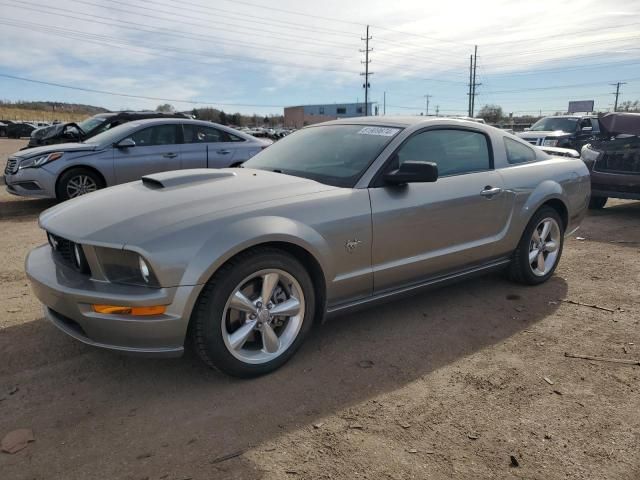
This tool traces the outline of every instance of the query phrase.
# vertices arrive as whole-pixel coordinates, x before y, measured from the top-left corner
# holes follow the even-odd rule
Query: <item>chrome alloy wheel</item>
[[[80,174],[71,178],[67,183],[66,187],[66,191],[68,198],[74,198],[78,196],[86,194],[97,190],[98,187],[96,183],[89,175]]]
[[[561,230],[556,220],[552,218],[548,217],[540,221],[534,230],[530,241],[529,252],[529,263],[533,273],[537,276],[543,277],[552,270],[557,262],[559,249],[561,240]]]
[[[254,273],[240,282],[227,300],[222,317],[222,333],[225,346],[234,357],[244,362],[252,364],[262,364],[277,358],[291,346],[297,337],[303,322],[305,311],[305,300],[301,286],[291,274],[279,269],[266,269]]]

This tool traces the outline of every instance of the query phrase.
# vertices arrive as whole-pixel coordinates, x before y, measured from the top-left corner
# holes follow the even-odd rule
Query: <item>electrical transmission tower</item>
[[[609,85],[616,86],[616,91],[611,93],[616,96],[615,97],[614,112],[616,112],[618,107],[618,102],[620,91],[620,86],[626,84],[626,82],[616,82],[618,83],[611,84]]]
[[[369,42],[372,38],[369,34],[369,25],[366,26],[366,35],[363,39],[361,36],[361,40],[365,42],[365,50],[358,50],[362,53],[365,53],[365,61],[360,63],[365,64],[365,72],[359,73],[365,77],[365,81],[363,85],[365,92],[365,110],[364,115],[368,117],[368,91],[370,87],[369,78],[370,75],[373,75],[373,72],[369,72],[369,63],[371,62],[369,58],[369,54],[373,49],[369,47]]]

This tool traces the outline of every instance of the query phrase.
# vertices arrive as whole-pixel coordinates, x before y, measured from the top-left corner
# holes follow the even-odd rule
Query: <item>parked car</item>
[[[114,127],[83,142],[54,145],[23,150],[9,157],[5,170],[5,180],[8,192],[18,195],[65,200],[109,186],[136,180],[151,173],[190,168],[219,168],[239,165],[269,145],[270,141],[260,140],[226,127],[196,120],[163,118],[130,122]]]
[[[536,146],[567,148],[579,151],[584,144],[596,138],[601,138],[602,134],[597,115],[576,115],[566,115],[545,117],[539,120],[524,132],[516,133],[519,137]]]
[[[269,372],[286,362],[309,334],[313,323],[325,317],[464,277],[505,268],[513,280],[530,285],[542,284],[552,276],[562,253],[564,236],[576,231],[587,210],[590,189],[588,169],[580,159],[551,156],[498,129],[473,122],[438,118],[369,117],[334,121],[307,127],[273,144],[237,169],[172,171],[143,176],[142,180],[100,191],[50,208],[39,217],[50,242],[29,252],[25,268],[36,296],[44,303],[47,317],[65,333],[88,344],[122,352],[170,356],[180,356],[189,337],[204,362],[234,376],[252,376]]]
[[[589,205],[591,209],[602,209],[609,198],[635,199],[640,201],[640,113],[608,113],[600,119],[600,124],[604,134],[602,138],[584,146],[581,152],[581,157],[589,168],[591,175],[592,198]]]
[[[4,123],[5,122],[0,122],[0,137],[6,137],[7,135],[7,130],[8,124]]]
[[[64,143],[85,141],[100,133],[122,124],[133,121],[154,118],[191,118],[186,115],[181,113],[164,113],[148,111],[137,112],[123,111],[122,112],[104,113],[92,116],[79,123],[71,122],[63,123],[59,123],[35,130],[31,133],[31,137],[29,143],[26,148],[31,148],[40,146]]]
[[[34,124],[25,122],[15,122],[7,126],[7,138],[14,138],[29,137],[33,131],[37,128]]]

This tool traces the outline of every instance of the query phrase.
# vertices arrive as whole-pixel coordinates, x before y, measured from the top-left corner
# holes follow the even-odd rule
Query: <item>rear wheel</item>
[[[592,196],[589,203],[589,209],[595,210],[604,208],[605,205],[608,199],[608,197],[595,196]]]
[[[73,168],[64,173],[57,182],[56,193],[58,200],[63,201],[83,195],[104,188],[104,183],[101,177],[93,171],[85,168]]]
[[[552,276],[559,262],[562,253],[564,237],[564,225],[557,211],[550,207],[542,207],[533,216],[523,234],[519,244],[514,254],[512,262],[509,268],[509,275],[511,279],[520,283],[535,285],[543,283]]]
[[[297,259],[276,249],[262,248],[241,255],[232,260],[219,270],[203,289],[193,313],[191,331],[195,347],[200,357],[209,365],[231,375],[241,377],[253,377],[273,371],[282,365],[292,356],[303,341],[312,326],[315,300],[312,281],[306,270]]]

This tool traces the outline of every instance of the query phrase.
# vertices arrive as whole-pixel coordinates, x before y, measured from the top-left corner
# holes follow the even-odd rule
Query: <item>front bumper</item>
[[[604,197],[626,199],[640,199],[640,175],[631,173],[629,174],[602,172],[595,170],[591,170],[591,180],[592,196],[597,197]]]
[[[139,286],[120,285],[93,280],[64,265],[55,262],[49,245],[44,245],[31,251],[27,257],[25,269],[35,295],[44,304],[46,317],[58,328],[69,335],[87,344],[116,351],[147,356],[158,356],[173,357],[182,355],[191,310],[201,286],[185,286],[155,289]],[[93,311],[91,304],[101,304],[137,306],[168,305],[165,314],[145,317],[122,315],[99,314]]]
[[[19,170],[15,173],[5,173],[5,178],[6,188],[8,192],[15,195],[39,198],[56,198],[55,186],[56,180],[56,175],[44,168],[31,168]]]

